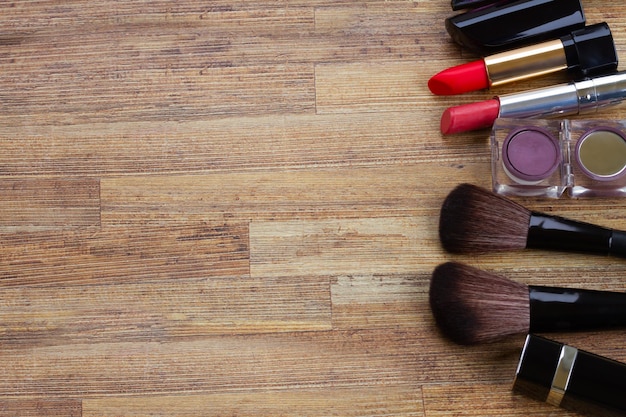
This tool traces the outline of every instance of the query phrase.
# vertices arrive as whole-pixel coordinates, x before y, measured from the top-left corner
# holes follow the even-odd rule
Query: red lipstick
[[[560,38],[492,55],[476,61],[449,68],[438,73],[429,80],[428,87],[435,95],[453,95],[473,91],[540,76],[563,70],[569,71],[575,79],[612,72],[618,68],[618,58],[613,38],[608,24],[603,22],[580,29]]]
[[[486,128],[490,127],[499,116],[500,108],[500,102],[497,98],[484,101],[451,107],[445,110],[441,118],[440,129],[443,134],[451,134]]]
[[[503,95],[489,100],[451,107],[445,110],[441,119],[440,129],[443,134],[451,134],[490,127],[497,118],[532,118],[581,114],[594,112],[601,108],[622,103],[626,98],[626,70],[614,74],[591,78],[581,81],[541,88],[518,93]]]
[[[477,90],[489,88],[492,84],[489,75],[489,71],[484,60],[479,60],[452,67],[440,72],[428,80],[428,87],[432,93],[438,95],[454,95]]]

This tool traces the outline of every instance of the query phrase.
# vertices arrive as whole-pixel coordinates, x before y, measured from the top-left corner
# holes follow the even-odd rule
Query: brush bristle
[[[449,262],[440,265],[434,270],[430,286],[429,301],[434,318],[442,333],[457,343],[467,345],[494,341],[509,335],[529,332],[530,323],[530,312],[529,289],[526,285],[461,263]]]
[[[526,245],[531,212],[517,203],[479,187],[469,184],[461,184],[451,191],[443,203],[440,214],[439,231],[440,240],[445,250],[454,253],[477,253],[493,251],[514,250],[524,249]]]

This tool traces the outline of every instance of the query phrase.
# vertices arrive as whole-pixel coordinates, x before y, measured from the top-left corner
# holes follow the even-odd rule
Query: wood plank
[[[455,161],[463,165],[478,159],[488,164],[487,135],[483,141],[465,141],[461,138],[446,140],[433,135],[415,135],[416,131],[427,131],[428,119],[417,117],[413,111],[364,114],[299,115],[244,117],[178,122],[136,122],[97,123],[81,125],[55,126],[31,124],[0,127],[0,139],[5,143],[1,157],[3,175],[19,176],[54,175],[101,176],[139,174],[144,178],[151,174],[225,171],[290,169],[394,165],[408,163],[440,162]],[[439,118],[440,109],[427,109],[425,114],[430,118]],[[435,168],[424,165],[416,175],[426,175]]]
[[[88,178],[80,178],[65,177],[61,178],[42,178],[38,179],[24,178],[0,178],[0,231],[8,231],[46,229],[58,229],[84,227],[98,227],[100,223],[100,188],[98,179]]]
[[[36,113],[38,124],[57,124],[145,120],[171,120],[216,118],[234,114],[302,113],[314,111],[313,67],[311,63],[292,63],[287,60],[256,60],[250,56],[263,51],[265,45],[247,41],[256,37],[263,39],[285,26],[312,25],[312,8],[303,12],[267,11],[222,12],[206,15],[206,5],[198,10],[191,25],[186,19],[177,20],[163,3],[152,10],[135,2],[134,7],[116,9],[96,7],[90,20],[83,13],[81,2],[62,7],[52,4],[43,5],[40,12],[47,20],[44,28],[36,28],[43,17],[33,17],[34,21],[19,29],[21,20],[17,19],[14,30],[6,35],[10,59],[3,61],[1,68],[6,86],[2,91],[3,118],[17,124],[28,123]],[[241,26],[242,43],[247,47],[236,52],[234,56],[247,55],[237,64],[222,55],[237,36],[224,28]],[[221,18],[228,24],[207,31],[203,27],[211,27]],[[251,30],[251,26],[263,28],[261,34]],[[209,20],[201,19],[202,15],[215,17]],[[58,26],[47,26],[52,19]]]
[[[353,217],[365,207],[376,213],[388,212],[390,205],[401,213],[412,209],[415,205],[411,189],[401,182],[402,172],[375,170],[380,174],[390,174],[384,177],[355,175],[353,170],[332,170],[328,171],[299,171],[261,174],[255,173],[198,175],[191,176],[133,177],[122,177],[103,180],[102,190],[103,208],[103,222],[114,223],[137,219],[149,222],[172,219],[184,212],[187,218],[195,219],[218,220],[230,215],[239,218],[259,218],[263,219],[319,216],[323,214]],[[375,183],[381,181],[388,185],[388,190],[372,194]]]
[[[0,412],[6,416],[35,417],[41,416],[56,417],[80,417],[83,415],[82,410],[82,404],[80,400],[68,399],[40,398],[28,398],[24,399],[0,399]]]
[[[443,260],[440,251],[429,249],[436,247],[437,236],[420,217],[363,218],[346,220],[338,220],[263,222],[252,222],[250,226],[251,272],[253,276],[261,275],[290,274],[300,275],[312,270],[324,275],[367,274],[401,274],[414,273],[419,265],[432,264]]]
[[[511,390],[512,382],[499,384],[483,384],[461,385],[446,384],[436,385],[427,385],[423,387],[425,405],[429,416],[437,417],[442,416],[449,416],[451,409],[455,410],[455,416],[473,416],[477,415],[486,416],[527,416],[531,415],[544,416],[580,416],[579,414],[565,411],[556,407],[515,394]]]
[[[312,10],[304,11],[296,8],[295,12],[282,10],[265,13],[220,11],[215,19],[178,20],[170,13],[158,17],[170,16],[171,33],[163,29],[162,21],[150,22],[149,14],[138,14],[137,20],[128,22],[128,15],[94,27],[85,36],[82,25],[67,28],[62,36],[44,31],[31,31],[12,35],[13,58],[4,70],[7,82],[5,118],[17,117],[21,124],[26,120],[24,113],[47,115],[40,123],[59,124],[120,120],[129,121],[143,114],[149,120],[178,120],[189,117],[204,118],[243,112],[250,114],[269,113],[295,113],[311,111],[313,102],[312,63],[329,60],[310,51],[354,50],[354,56],[362,59],[364,51],[372,57],[395,58],[417,55],[415,35],[411,34],[400,52],[391,52],[397,46],[387,39],[389,46],[372,37],[371,31],[355,35],[352,48],[327,44],[326,37],[313,34],[308,42],[294,43],[288,32],[283,43],[272,37],[271,47],[256,41],[267,37],[248,29],[252,27],[271,33],[273,26],[297,28],[296,38],[313,30]],[[365,9],[370,17],[373,9],[386,18],[405,14],[408,3],[401,8],[396,4],[390,16],[391,6]],[[115,52],[106,56],[106,60],[98,63],[98,51],[107,46],[103,42],[116,45]],[[334,15],[350,9],[340,8],[336,10],[319,10],[320,27],[325,31],[324,16]],[[223,27],[240,27],[240,33],[230,33],[226,39]],[[133,38],[131,30],[137,27],[142,29],[141,38]],[[301,63],[291,55],[312,57],[309,61]],[[348,13],[351,25],[364,20]],[[392,29],[388,29],[387,38],[399,39]],[[80,97],[70,102],[58,95]],[[56,48],[46,49],[40,46],[52,42]],[[257,54],[280,58],[256,59]],[[37,92],[23,97],[20,93],[25,91]],[[220,85],[211,84],[212,79],[220,79]],[[12,108],[20,108],[20,114],[11,113]],[[207,24],[213,29],[208,34],[204,28]],[[136,63],[132,70],[128,65],[129,60]],[[343,28],[342,33],[350,33],[350,28]],[[248,64],[254,56],[255,65]],[[212,21],[227,22],[215,25]],[[61,20],[66,25],[73,21]],[[187,30],[181,34],[181,26]],[[45,65],[53,61],[52,67]]]
[[[316,111],[320,114],[334,112],[355,112],[376,111],[376,112],[409,110],[415,108],[419,102],[423,101],[430,93],[422,81],[422,75],[415,69],[419,64],[415,62],[394,62],[359,63],[337,64],[318,64],[315,68],[316,92]]]
[[[420,327],[420,323],[429,322],[431,314],[428,304],[428,290],[430,274],[406,275],[376,273],[371,275],[340,275],[334,279],[331,286],[333,326],[338,329],[378,328],[393,326],[406,328],[415,327]]]
[[[193,225],[170,227],[87,230],[72,230],[57,232],[40,232],[5,234],[1,235],[3,255],[0,259],[0,287],[41,285],[48,286],[74,284],[78,285],[95,284],[145,283],[179,278],[194,279],[204,279],[210,277],[221,277],[246,276],[249,272],[249,255],[248,228],[246,224],[221,225]]]
[[[393,68],[393,62],[412,62],[417,65],[415,69],[419,73],[422,67],[432,61],[452,55],[460,57],[460,48],[448,39],[439,15],[413,1],[380,1],[378,2],[363,2],[346,4],[341,2],[334,2],[329,5],[320,5],[315,8],[315,32],[317,39],[326,46],[326,54],[321,50],[315,62],[332,63],[363,62],[385,60],[391,67],[383,71],[389,75]]]
[[[103,55],[92,53],[93,58],[102,66],[129,67],[129,60],[133,58],[142,64],[142,68],[187,68],[202,59],[206,66],[245,66],[251,62],[271,64],[288,62],[297,63],[361,61],[365,59],[413,59],[428,55],[431,59],[460,54],[460,49],[449,40],[442,49],[440,40],[447,37],[437,15],[408,1],[360,2],[360,4],[322,1],[297,3],[268,1],[257,3],[253,6],[239,2],[213,2],[209,5],[175,4],[168,2],[155,2],[119,5],[113,10],[79,2],[69,2],[60,9],[53,4],[30,10],[28,19],[15,18],[6,23],[15,34],[5,40],[13,45],[22,45],[26,42],[40,44],[51,40],[66,52],[68,61],[73,62],[81,56],[77,54],[86,43],[95,49],[100,45],[114,43],[120,47],[107,63]],[[92,31],[79,40],[72,34],[80,32],[87,23]],[[54,29],[62,25],[70,37],[66,39],[59,37]],[[28,60],[32,54],[17,55]],[[142,32],[132,30],[139,26]],[[50,54],[54,51],[36,51]],[[105,32],[110,38],[101,37]]]
[[[452,179],[441,172],[466,172],[467,178],[487,178],[488,166],[484,164],[466,165],[446,164],[431,170],[428,163],[417,165],[399,165],[390,167],[356,168],[346,168],[323,170],[300,170],[273,172],[218,173],[203,175],[153,176],[132,176],[104,178],[101,183],[102,219],[103,225],[142,224],[165,224],[186,221],[202,222],[249,221],[374,217],[409,217],[425,210],[434,215],[438,212],[445,195],[454,185]],[[432,193],[432,183],[449,184],[449,189]]]
[[[40,124],[78,124],[100,122],[144,120],[173,120],[223,117],[244,112],[251,114],[314,112],[313,66],[284,64],[269,66],[257,65],[245,67],[194,69],[171,71],[167,69],[129,71],[120,75],[108,73],[106,69],[77,68],[71,64],[57,72],[45,67],[40,73],[27,72],[19,68],[5,76],[7,84],[1,98],[5,104],[3,120],[16,124],[22,124],[37,113]],[[36,91],[36,94],[24,95],[23,91]]]
[[[113,397],[91,398],[84,401],[83,417],[131,416],[153,416],[166,414],[172,416],[211,416],[236,415],[257,416],[296,415],[318,416],[339,415],[349,417],[408,416],[417,417],[424,416],[420,389],[415,390],[402,386],[385,386],[375,387],[336,388],[332,390],[310,389],[264,391],[266,392],[230,393],[150,397]]]
[[[54,29],[47,28],[18,31],[12,40],[13,46],[17,46],[14,61],[32,70],[45,68],[42,64],[64,54],[64,64],[80,67],[85,55],[93,56],[94,64],[109,70],[120,78],[138,66],[142,70],[182,70],[192,68],[200,70],[221,67],[241,67],[253,65],[272,65],[289,63],[311,63],[310,57],[305,59],[302,53],[303,47],[314,48],[311,40],[314,27],[314,11],[312,7],[301,8],[235,9],[210,11],[212,6],[200,5],[194,12],[146,13],[130,10],[126,13],[112,14],[104,11],[88,24],[92,31],[84,34],[85,21],[74,24],[70,22],[62,23],[68,35],[64,37]],[[97,49],[112,44],[117,47],[114,54],[107,55],[97,54]],[[52,42],[58,47],[54,50],[41,49],[42,45]],[[176,6],[170,3],[162,7],[172,8]],[[37,64],[37,58],[44,59]]]
[[[19,29],[40,28],[90,24],[102,24],[102,22],[118,23],[128,20],[152,20],[171,24],[174,19],[193,21],[215,17],[216,22],[232,14],[245,12],[258,14],[281,10],[287,12],[295,8],[309,8],[322,6],[350,5],[354,3],[349,0],[323,0],[303,1],[281,0],[260,0],[252,4],[246,1],[215,0],[208,4],[204,4],[193,2],[173,2],[166,0],[130,0],[121,4],[114,5],[103,3],[95,4],[86,0],[69,0],[60,5],[53,0],[39,0],[33,3],[2,3],[2,7],[4,19],[9,27],[15,30]],[[358,8],[363,4],[379,5],[382,0],[369,0],[358,3]],[[384,3],[405,5],[407,0],[397,0]]]
[[[300,277],[288,284],[287,278],[273,279],[248,277],[188,279],[182,273],[180,278],[176,277],[160,282],[133,282],[62,286],[37,286],[0,288],[0,309],[0,338],[3,346],[23,347],[101,343],[117,341],[169,341],[175,339],[204,337],[214,335],[331,330],[331,311],[328,279]],[[200,271],[190,271],[200,276]]]
[[[469,380],[494,381],[506,380],[512,375],[519,352],[519,344],[496,344],[472,349],[456,347],[433,337],[432,326],[420,330],[390,329],[284,333],[232,336],[225,335],[192,340],[168,342],[79,343],[73,345],[32,347],[26,350],[21,346],[3,346],[3,360],[7,365],[0,383],[0,394],[15,396],[65,396],[82,398],[125,395],[161,395],[215,393],[241,393],[298,387],[330,390],[345,387],[403,386],[418,390],[420,385],[430,381],[460,382]]]

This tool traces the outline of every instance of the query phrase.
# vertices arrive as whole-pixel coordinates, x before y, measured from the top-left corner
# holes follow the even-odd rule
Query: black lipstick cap
[[[589,416],[610,417],[626,415],[626,364],[531,334],[527,338],[519,363],[513,387],[513,391],[541,401]]]
[[[498,3],[456,15],[445,20],[445,27],[454,41],[476,53],[484,56],[547,40],[559,38],[585,26],[585,17],[582,5],[580,0],[520,0],[511,2]]]
[[[604,74],[616,71],[618,64],[618,58],[612,34],[607,23],[603,22],[585,27],[585,28],[574,31],[570,35],[560,38],[563,44],[566,58],[568,65],[568,70],[580,78],[595,75]]]

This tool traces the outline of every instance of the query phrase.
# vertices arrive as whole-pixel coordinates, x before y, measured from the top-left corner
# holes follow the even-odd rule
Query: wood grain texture
[[[451,42],[442,22],[452,14],[447,0],[191,1],[187,0],[65,1],[0,2],[0,410],[0,416],[278,416],[575,416],[562,410],[510,393],[523,335],[485,346],[460,347],[440,335],[427,306],[430,274],[439,263],[449,260],[466,262],[528,284],[574,286],[625,292],[623,261],[607,257],[529,251],[468,257],[446,254],[438,244],[438,209],[449,190],[461,181],[490,186],[490,155],[486,131],[441,136],[438,117],[447,106],[489,98],[495,92],[479,91],[456,97],[435,97],[427,89],[426,80],[441,69],[477,58]],[[550,200],[519,198],[530,208],[626,230],[626,199]],[[553,335],[559,340],[624,362],[623,331]],[[620,3],[584,0],[588,23],[609,22],[620,54],[626,53],[626,23]],[[501,94],[548,85],[567,79],[561,74],[499,88]],[[625,108],[611,108],[590,118],[626,118]]]
[[[91,178],[67,177],[44,179],[22,178],[12,178],[0,179],[0,193],[3,197],[0,201],[0,228],[6,231],[15,230],[39,229],[76,227],[78,228],[99,227],[101,211],[99,180]]]
[[[140,416],[160,414],[187,416],[204,415],[208,416],[231,415],[269,416],[283,415],[287,409],[290,414],[316,416],[338,415],[347,416],[390,416],[399,415],[415,417],[424,416],[420,389],[414,390],[399,386],[382,391],[377,388],[368,389],[362,388],[342,388],[330,390],[310,389],[302,389],[297,391],[267,390],[263,392],[252,392],[244,396],[237,394],[214,394],[127,398],[122,397],[87,400],[83,403],[83,416]],[[326,396],[326,401],[319,401],[320,396]]]

